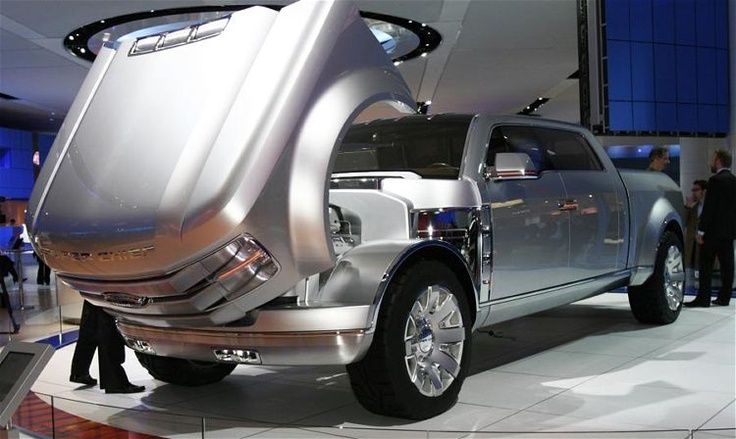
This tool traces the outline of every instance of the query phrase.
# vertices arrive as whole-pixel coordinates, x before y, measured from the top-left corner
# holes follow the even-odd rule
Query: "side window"
[[[486,162],[488,166],[495,166],[495,158],[497,153],[508,152],[513,152],[510,146],[506,141],[502,133],[502,128],[499,127],[494,129],[491,134],[491,137],[489,142],[488,153]]]
[[[544,128],[535,128],[539,136],[542,140],[554,168],[558,170],[602,170],[603,168],[599,160],[584,137],[575,132],[556,129]]]
[[[489,143],[487,162],[488,167],[495,166],[495,154],[503,152],[514,152],[525,153],[530,157],[536,168],[538,173],[549,170],[554,170],[555,168],[546,149],[537,135],[531,128],[522,126],[501,126],[493,129]]]

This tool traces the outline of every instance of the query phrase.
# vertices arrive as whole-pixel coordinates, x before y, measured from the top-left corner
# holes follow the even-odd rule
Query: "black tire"
[[[236,365],[223,363],[191,360],[176,358],[157,356],[136,352],[135,353],[139,361],[155,379],[173,384],[194,387],[213,383],[221,380],[232,372]]]
[[[636,319],[643,323],[652,324],[668,324],[673,322],[677,319],[682,308],[685,288],[685,273],[683,257],[683,247],[679,238],[673,233],[668,231],[664,233],[658,246],[653,274],[642,286],[628,287],[628,296],[631,309]]]
[[[367,409],[378,414],[417,420],[430,418],[446,411],[456,402],[470,363],[472,323],[466,293],[454,272],[444,264],[436,261],[421,261],[404,270],[389,286],[382,303],[372,344],[364,359],[347,367],[353,392],[360,403]]]

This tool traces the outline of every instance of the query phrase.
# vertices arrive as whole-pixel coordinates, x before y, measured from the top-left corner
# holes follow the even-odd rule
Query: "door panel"
[[[610,173],[598,171],[569,171],[561,173],[569,199],[574,200],[578,207],[576,211],[570,212],[571,228],[571,247],[570,272],[578,279],[587,278],[611,272],[624,268],[626,259],[625,245],[623,241],[624,195],[617,192]]]
[[[565,282],[569,279],[568,275],[570,234],[569,215],[563,202],[566,196],[561,176],[552,166],[537,134],[528,126],[503,126],[494,128],[491,134],[487,163],[489,167],[495,166],[495,154],[501,152],[518,152],[528,154],[535,166],[538,177],[534,179],[516,179],[489,181],[487,187],[491,205],[493,226],[493,275],[491,293],[493,300],[548,288]]]
[[[491,294],[493,300],[546,288],[565,282],[567,278],[570,234],[569,225],[569,213],[558,209],[558,200],[564,197],[564,189],[559,172],[545,172],[536,180],[502,181],[489,183],[493,223],[493,276]]]

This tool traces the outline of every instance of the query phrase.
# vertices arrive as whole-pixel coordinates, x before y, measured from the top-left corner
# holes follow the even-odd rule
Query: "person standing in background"
[[[730,301],[734,275],[734,249],[733,242],[736,237],[736,178],[731,171],[732,157],[730,151],[719,149],[714,154],[711,165],[711,169],[715,174],[707,181],[707,195],[704,200],[702,212],[698,222],[696,239],[700,247],[699,274],[699,287],[697,297],[692,301],[684,305],[688,307],[709,307],[712,290],[712,272],[715,259],[719,261],[721,273],[721,285],[717,299],[711,302],[715,305],[728,306]]]
[[[699,247],[696,240],[698,221],[703,209],[703,200],[706,194],[707,183],[706,180],[695,180],[692,185],[691,194],[685,201],[685,221],[686,227],[685,252],[685,267],[689,272],[698,271]],[[696,274],[693,278],[697,278]]]
[[[649,164],[647,169],[651,171],[656,171],[660,172],[664,171],[667,166],[670,162],[669,152],[667,148],[668,147],[660,146],[652,149],[649,154]]]

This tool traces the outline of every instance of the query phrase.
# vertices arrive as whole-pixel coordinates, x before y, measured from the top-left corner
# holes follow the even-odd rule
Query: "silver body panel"
[[[573,125],[531,118],[484,115],[449,117],[412,116],[378,123],[390,130],[393,125],[449,121],[457,134],[419,156],[438,154],[439,159],[414,167],[384,168],[377,156],[406,157],[411,147],[383,140],[374,151],[356,141],[352,164],[375,162],[377,169],[339,170],[340,156],[355,130],[373,130],[372,124],[350,126],[360,112],[375,102],[390,102],[404,112],[414,105],[409,89],[348,1],[297,2],[277,12],[253,7],[207,27],[207,37],[195,38],[199,28],[191,28],[191,41],[165,48],[166,35],[106,46],[94,64],[53,147],[30,200],[27,219],[34,247],[65,282],[118,317],[119,328],[132,347],[144,342],[158,355],[215,361],[213,349],[252,351],[265,364],[347,364],[361,359],[370,345],[384,292],[402,266],[421,257],[446,262],[465,286],[476,328],[579,300],[617,286],[642,283],[651,272],[661,231],[682,229],[676,184],[659,173],[618,173],[590,132]],[[521,163],[521,174],[489,172],[489,141],[496,130],[511,126],[571,133],[583,140],[601,167],[595,170],[534,172],[522,155],[507,163]],[[388,147],[408,149],[394,155]]]

